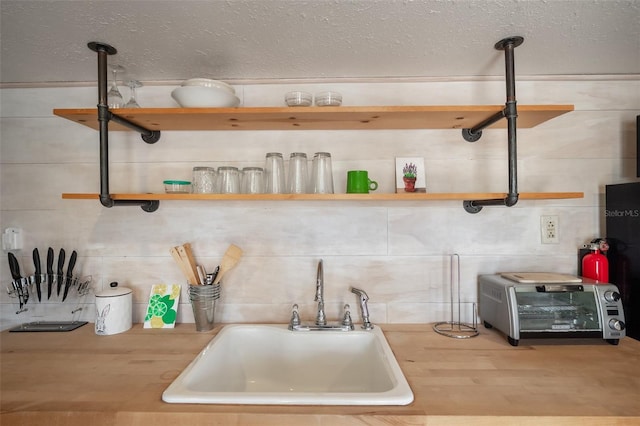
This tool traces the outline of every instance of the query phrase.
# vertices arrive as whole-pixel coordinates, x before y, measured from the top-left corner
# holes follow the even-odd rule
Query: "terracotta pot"
[[[415,177],[413,178],[403,177],[404,185],[405,183],[405,189],[404,187],[405,192],[414,192],[416,191],[415,186],[416,179]]]

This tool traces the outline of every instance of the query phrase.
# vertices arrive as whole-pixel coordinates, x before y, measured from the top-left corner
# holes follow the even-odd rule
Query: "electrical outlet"
[[[541,242],[544,244],[559,244],[558,223],[558,215],[544,215],[540,217]]]

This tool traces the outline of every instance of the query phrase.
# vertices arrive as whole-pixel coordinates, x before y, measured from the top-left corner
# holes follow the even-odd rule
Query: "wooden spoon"
[[[216,278],[213,284],[218,284],[221,280],[223,276],[237,264],[242,256],[243,252],[240,248],[232,244],[229,247],[225,253],[218,268],[220,268]]]

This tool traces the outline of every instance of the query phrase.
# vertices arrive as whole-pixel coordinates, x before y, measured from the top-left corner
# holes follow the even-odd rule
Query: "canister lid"
[[[190,181],[176,180],[164,180],[163,183],[167,185],[190,185],[191,183]]]
[[[124,287],[119,287],[117,282],[110,283],[110,288],[94,295],[97,297],[114,297],[126,295],[132,293],[132,289]]]

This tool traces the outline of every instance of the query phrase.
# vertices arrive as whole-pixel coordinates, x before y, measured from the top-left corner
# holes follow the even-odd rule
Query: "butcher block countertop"
[[[0,333],[1,359],[0,425],[191,425],[257,425],[264,426],[297,425],[331,426],[352,425],[536,425],[640,425],[640,342],[626,337],[617,347],[600,340],[578,341],[561,345],[552,341],[522,341],[518,347],[511,347],[499,332],[480,327],[480,336],[469,339],[453,339],[434,333],[430,325],[381,325],[416,398],[408,406],[283,406],[168,404],[161,400],[162,392],[222,327],[206,332],[196,332],[193,324],[180,324],[174,329],[143,329],[139,323],[126,333],[109,336],[95,336],[92,323],[71,332],[49,333]]]

